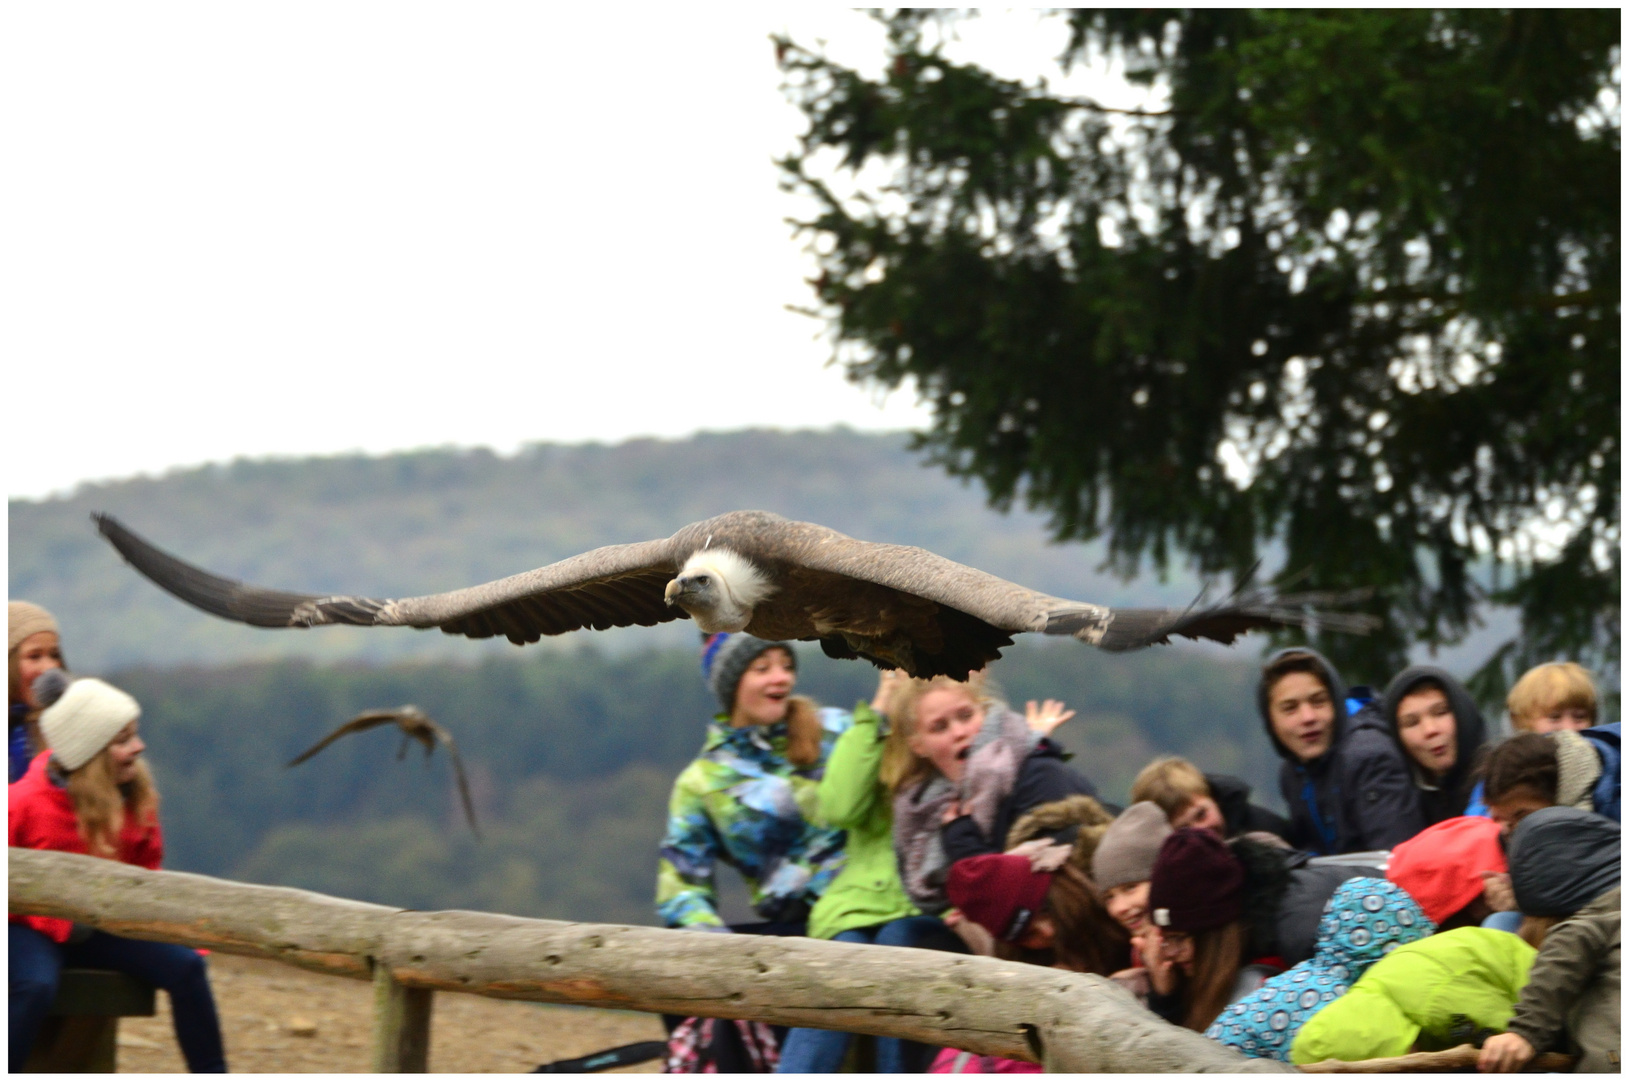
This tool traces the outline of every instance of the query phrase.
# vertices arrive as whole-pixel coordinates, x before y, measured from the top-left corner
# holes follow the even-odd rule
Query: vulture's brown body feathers
[[[655,624],[693,615],[704,630],[730,629],[778,640],[819,640],[828,656],[861,659],[923,677],[944,674],[960,680],[997,657],[1015,633],[1063,634],[1114,652],[1138,648],[1179,635],[1231,643],[1239,634],[1261,627],[1317,623],[1326,628],[1362,632],[1376,624],[1370,616],[1319,612],[1312,606],[1347,602],[1350,596],[1278,597],[1250,592],[1205,609],[1117,609],[1045,595],[914,547],[859,541],[821,526],[757,511],[735,511],[684,527],[667,539],[599,548],[535,570],[474,587],[428,596],[395,600],[293,593],[264,589],[212,575],[165,553],[104,514],[94,517],[101,532],[131,564],[163,588],[196,607],[228,619],[268,627],[306,627],[330,624],[409,626],[480,638],[502,635],[519,645],[576,629]],[[744,560],[749,583],[733,573],[734,594],[716,579],[740,564]]]

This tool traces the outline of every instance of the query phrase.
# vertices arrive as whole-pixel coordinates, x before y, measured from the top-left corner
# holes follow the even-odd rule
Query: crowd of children
[[[795,654],[790,645],[737,634],[709,638],[702,663],[719,705],[701,755],[678,779],[662,854],[658,907],[667,925],[978,953],[1105,976],[1158,1015],[1251,1055],[1295,1062],[1358,1060],[1475,1042],[1483,1071],[1516,1069],[1549,1048],[1573,1053],[1582,1068],[1619,1070],[1619,723],[1597,727],[1598,697],[1587,671],[1572,663],[1545,664],[1522,677],[1507,700],[1514,736],[1494,743],[1473,698],[1449,672],[1428,665],[1406,668],[1380,694],[1346,686],[1327,659],[1304,647],[1275,652],[1262,666],[1257,701],[1267,737],[1281,759],[1280,786],[1287,817],[1251,803],[1248,785],[1167,756],[1141,770],[1125,809],[1104,802],[1052,735],[1070,714],[1057,701],[1013,710],[987,681],[913,680],[885,673],[872,700],[845,714],[794,697]],[[733,1043],[752,1044],[751,1067],[789,1072],[836,1072],[851,1047],[848,1034],[809,1029],[782,1031],[699,1027],[685,1062],[742,1067]],[[878,1071],[1025,1071],[1023,1064],[879,1039]],[[715,875],[720,863],[736,867],[751,884],[764,923],[727,925],[717,911]],[[790,754],[798,723],[822,751]]]

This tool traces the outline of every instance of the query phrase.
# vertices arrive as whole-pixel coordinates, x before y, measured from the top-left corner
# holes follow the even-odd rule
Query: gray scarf
[[[904,887],[915,904],[926,914],[939,914],[949,907],[945,889],[949,865],[941,843],[942,815],[947,805],[957,800],[986,835],[991,831],[1000,803],[1011,793],[1020,767],[1042,737],[1029,729],[1025,718],[998,701],[987,706],[985,723],[974,741],[961,782],[955,785],[935,770],[930,779],[899,790],[893,803],[894,843]]]

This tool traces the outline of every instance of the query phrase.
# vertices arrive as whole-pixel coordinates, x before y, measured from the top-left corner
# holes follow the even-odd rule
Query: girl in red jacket
[[[162,840],[157,816],[158,795],[142,756],[145,746],[138,733],[139,705],[126,693],[98,679],[81,679],[69,684],[65,674],[50,671],[35,682],[35,694],[42,704],[59,695],[40,717],[40,728],[49,749],[33,758],[25,776],[9,787],[8,844],[15,847],[89,854],[156,870],[162,859]],[[165,990],[170,996],[176,1036],[191,1072],[226,1072],[220,1028],[204,960],[196,951],[178,945],[125,939],[58,919],[12,915],[8,917],[9,971],[9,1070],[22,1069],[40,1026],[54,1000],[64,965],[118,970]]]

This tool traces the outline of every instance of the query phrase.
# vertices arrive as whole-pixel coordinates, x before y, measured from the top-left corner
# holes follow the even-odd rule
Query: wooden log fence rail
[[[1285,1063],[1251,1058],[1154,1016],[1108,979],[988,958],[809,939],[730,935],[553,921],[466,911],[415,912],[287,888],[248,884],[171,871],[151,871],[89,856],[12,848],[9,857],[9,911],[69,919],[114,934],[276,960],[320,973],[373,981],[375,1006],[373,1064],[376,1071],[426,1071],[433,992],[448,991],[510,999],[759,1021],[897,1037],[1039,1063],[1052,1072],[1293,1072]]]
[[[502,998],[760,1021],[900,1037],[1041,1063],[1054,1071],[1290,1071],[1280,1063],[1252,1061],[1193,1032],[1164,1023],[1107,980],[988,958],[822,941],[560,922],[465,911],[419,912],[352,901],[293,889],[245,884],[185,873],[151,871],[88,856],[13,848],[9,856],[9,911],[70,919],[110,933],[278,960],[304,969],[375,982],[375,1068],[424,1069],[427,1057],[428,991],[454,991]]]

